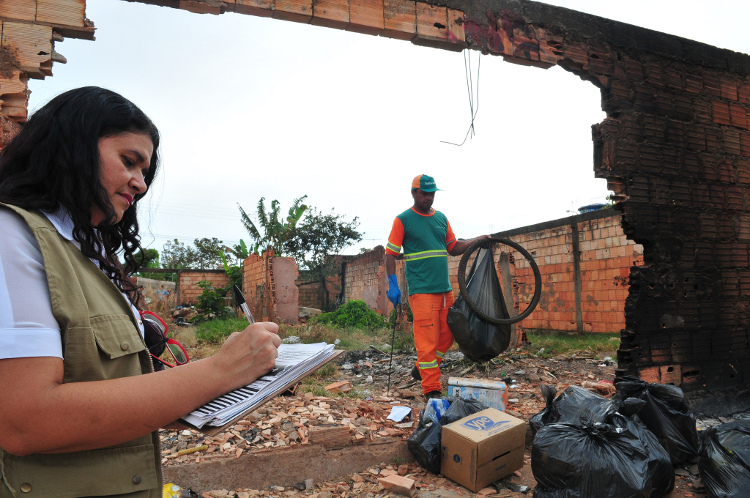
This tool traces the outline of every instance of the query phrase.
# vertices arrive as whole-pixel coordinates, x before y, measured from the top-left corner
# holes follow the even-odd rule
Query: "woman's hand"
[[[277,350],[281,342],[278,332],[279,327],[276,323],[268,322],[258,322],[249,326],[241,332],[236,332],[230,335],[220,349],[212,358],[220,368],[226,368],[226,380],[232,383],[228,390],[234,389],[248,385],[258,378],[270,371],[274,366],[278,354]]]

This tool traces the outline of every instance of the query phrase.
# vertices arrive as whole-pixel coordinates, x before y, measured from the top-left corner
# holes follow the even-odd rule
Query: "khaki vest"
[[[61,329],[64,361],[64,383],[103,380],[144,374],[152,371],[151,361],[129,305],[119,290],[100,269],[72,243],[64,239],[42,213],[23,210],[13,206],[1,204],[20,214],[29,225],[41,249],[50,292],[53,314]],[[0,450],[0,498],[15,497],[80,497],[122,495],[142,497],[161,497],[161,471],[158,433],[154,432],[125,443],[101,449],[60,454],[40,454],[18,457]]]

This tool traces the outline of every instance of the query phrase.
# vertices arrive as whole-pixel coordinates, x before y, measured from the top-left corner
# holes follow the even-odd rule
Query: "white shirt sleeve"
[[[62,357],[61,333],[58,324],[53,315],[50,295],[42,255],[36,240],[29,227],[19,215],[7,208],[0,208],[0,359],[30,357]]]

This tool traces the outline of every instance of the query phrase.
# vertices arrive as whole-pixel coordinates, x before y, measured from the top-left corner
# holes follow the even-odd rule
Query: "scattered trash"
[[[447,395],[453,397],[478,400],[488,407],[494,408],[501,411],[505,411],[508,400],[508,391],[504,382],[495,380],[458,377],[449,377]]]
[[[410,407],[402,406],[393,406],[390,413],[386,419],[392,420],[396,422],[400,422],[406,418],[411,416],[412,410]]]

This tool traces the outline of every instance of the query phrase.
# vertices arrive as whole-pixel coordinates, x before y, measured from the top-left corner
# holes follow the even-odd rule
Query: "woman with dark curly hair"
[[[138,309],[138,291],[126,276],[137,268],[121,268],[118,253],[128,262],[140,248],[136,207],[157,174],[159,134],[151,120],[135,105],[115,92],[96,87],[83,87],[58,95],[32,116],[20,132],[0,153],[0,401],[0,498],[8,496],[161,496],[160,455],[157,430],[227,391],[249,384],[273,367],[280,342],[276,323],[257,323],[231,336],[212,358],[153,373]]]

